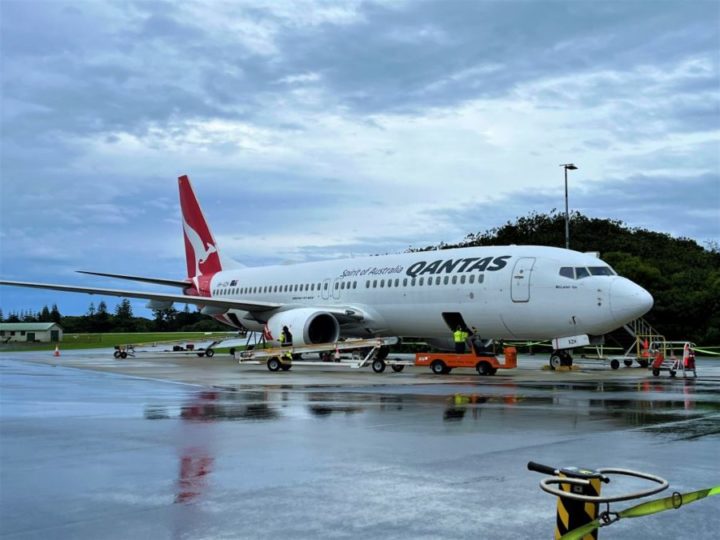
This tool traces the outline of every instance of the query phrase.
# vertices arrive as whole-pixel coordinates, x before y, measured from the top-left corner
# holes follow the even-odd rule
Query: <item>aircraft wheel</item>
[[[205,355],[205,353],[203,352],[198,352],[197,355],[199,357],[204,357]]]
[[[558,368],[562,365],[562,362],[561,357],[557,354],[552,354],[549,360],[549,365],[552,370],[554,370]]]
[[[381,373],[385,371],[386,365],[383,359],[379,359],[377,357],[372,363],[372,368],[375,373]]]
[[[444,363],[440,360],[436,360],[432,362],[430,367],[433,373],[438,375],[442,374],[446,374],[446,369],[447,369]]]
[[[392,365],[391,367],[393,371],[397,373],[402,372],[405,366],[403,365]]]
[[[670,370],[669,372],[671,377],[675,377],[676,375],[676,371],[674,370]]]
[[[660,372],[660,370],[656,368],[653,368],[652,373],[655,377],[659,376]]]
[[[211,358],[214,356],[215,352],[213,349],[208,349],[205,351],[205,355],[209,358]]]
[[[280,360],[276,357],[273,357],[267,360],[267,367],[269,371],[275,372],[279,370],[281,366],[281,364]]]
[[[282,364],[281,367],[282,370],[285,371],[289,371],[291,369],[292,365],[290,364]]]
[[[631,367],[633,362],[632,360],[627,360],[627,359],[623,361],[623,362],[626,367]]]
[[[489,362],[484,361],[477,363],[476,369],[479,375],[483,376],[487,376],[492,374],[492,367]]]
[[[384,360],[389,354],[390,350],[388,346],[382,346],[376,351],[375,358],[379,360]]]
[[[119,354],[120,358],[125,359],[127,358],[127,352],[123,351],[122,350]]]
[[[610,365],[613,370],[617,370],[620,366],[620,364],[619,360],[615,359],[613,359],[612,361],[611,359]]]
[[[116,350],[115,350],[113,354],[114,358],[116,358],[116,359],[120,358],[120,351]]]

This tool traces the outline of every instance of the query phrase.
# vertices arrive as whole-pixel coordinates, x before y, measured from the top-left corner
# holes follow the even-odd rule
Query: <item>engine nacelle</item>
[[[312,308],[299,308],[280,312],[274,315],[268,320],[267,325],[274,340],[278,340],[281,334],[283,326],[287,326],[293,336],[293,345],[304,345],[336,342],[340,337],[340,326],[337,320],[332,314]]]

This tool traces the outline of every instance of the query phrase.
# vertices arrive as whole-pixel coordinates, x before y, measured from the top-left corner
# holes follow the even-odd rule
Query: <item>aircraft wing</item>
[[[227,298],[192,296],[180,294],[170,294],[141,291],[135,291],[53,284],[0,280],[0,285],[56,290],[69,292],[94,294],[130,298],[175,302],[202,306],[206,306],[247,311],[263,311],[275,309],[285,305],[269,302],[240,300]]]
[[[175,280],[160,278],[153,278],[141,276],[130,275],[98,272],[77,270],[76,272],[84,274],[108,277],[119,279],[129,280],[177,287],[184,288],[192,286],[191,280]]]

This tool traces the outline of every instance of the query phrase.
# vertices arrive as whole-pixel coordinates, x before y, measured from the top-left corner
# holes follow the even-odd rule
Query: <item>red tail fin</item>
[[[199,205],[188,177],[184,175],[179,177],[179,191],[182,216],[188,277],[192,278],[198,275],[215,273],[222,270],[218,249]]]

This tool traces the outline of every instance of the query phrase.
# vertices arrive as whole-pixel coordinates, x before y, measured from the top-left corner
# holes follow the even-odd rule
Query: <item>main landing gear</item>
[[[560,367],[571,367],[573,364],[573,360],[572,356],[569,351],[565,350],[554,350],[551,355],[549,360],[549,364],[550,368],[554,370]]]

